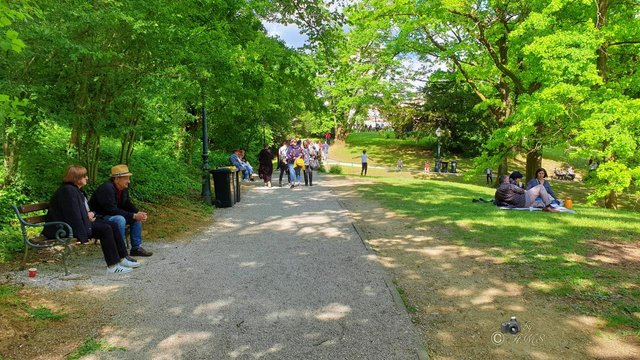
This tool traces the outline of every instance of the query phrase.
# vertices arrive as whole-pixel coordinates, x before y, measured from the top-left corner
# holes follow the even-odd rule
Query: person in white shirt
[[[279,148],[278,153],[278,165],[280,170],[279,181],[279,186],[282,187],[282,184],[283,174],[287,173],[287,179],[289,179],[287,162],[286,157],[286,152],[288,144],[287,140],[283,141],[283,145]]]
[[[366,150],[363,150],[361,157],[360,155],[362,167],[361,172],[361,176],[366,176],[368,167],[368,162],[369,158],[367,154],[366,155]],[[358,157],[353,157],[356,158]]]

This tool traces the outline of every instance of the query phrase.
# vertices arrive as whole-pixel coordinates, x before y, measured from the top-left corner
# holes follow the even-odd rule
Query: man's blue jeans
[[[140,247],[142,243],[142,237],[141,239],[142,229],[142,222],[134,220],[130,224],[130,233],[131,249],[136,249]],[[113,222],[117,224],[121,234],[122,239],[125,240],[125,234],[126,220],[123,216],[119,215],[115,215],[111,216],[104,216],[105,220]]]

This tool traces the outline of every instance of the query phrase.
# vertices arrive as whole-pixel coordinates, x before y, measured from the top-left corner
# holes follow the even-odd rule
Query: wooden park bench
[[[20,224],[23,238],[25,245],[24,261],[26,261],[29,248],[39,249],[46,248],[50,248],[58,245],[63,247],[61,255],[65,273],[65,276],[69,275],[67,264],[67,259],[71,251],[71,246],[76,240],[73,235],[73,231],[70,225],[64,222],[54,221],[56,222],[46,222],[45,215],[49,207],[49,203],[39,203],[35,204],[29,204],[18,207],[12,205]],[[53,239],[48,239],[44,236],[40,234],[43,228],[48,225],[57,226],[56,237]],[[34,235],[30,229],[38,229],[37,234]]]

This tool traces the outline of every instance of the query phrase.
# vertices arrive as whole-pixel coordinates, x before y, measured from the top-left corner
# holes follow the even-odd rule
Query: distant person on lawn
[[[361,166],[362,164],[361,172],[361,176],[365,176],[367,175],[368,163],[369,158],[366,152],[366,150],[363,150],[361,157],[360,155],[361,161]],[[357,155],[356,157],[353,158],[357,158]]]
[[[549,206],[551,203],[551,199],[543,185],[538,185],[530,189],[525,190],[510,182],[509,176],[503,175],[499,177],[500,185],[495,193],[495,198],[497,206],[510,206],[518,208],[524,208],[533,206],[536,202],[536,198],[540,197],[545,207],[545,211],[555,211]]]
[[[125,273],[130,272],[141,264],[134,259],[128,257],[126,248],[116,223],[97,218],[94,212],[90,211],[85,195],[82,189],[87,183],[87,169],[78,165],[69,165],[65,171],[62,184],[55,193],[50,201],[50,206],[46,216],[46,222],[61,221],[70,225],[74,235],[82,245],[88,242],[90,238],[99,239],[104,258],[107,265],[107,273]],[[56,238],[57,226],[52,225],[44,228],[43,233],[47,238]]]
[[[146,221],[148,217],[147,213],[139,211],[131,202],[128,191],[130,180],[132,174],[129,170],[127,165],[122,164],[111,167],[111,179],[96,189],[89,202],[90,207],[99,217],[117,224],[122,238],[125,239],[125,225],[130,224],[131,256],[151,256],[152,252],[145,250],[142,246],[142,223]]]

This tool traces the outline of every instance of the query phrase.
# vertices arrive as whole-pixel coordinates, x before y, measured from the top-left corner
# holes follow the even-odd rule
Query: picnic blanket
[[[521,208],[515,207],[501,206],[498,208],[505,210],[512,210],[533,211],[540,211],[544,210],[542,208],[534,207],[529,207]],[[576,213],[575,211],[562,206],[556,205],[551,205],[556,211],[557,212]]]

